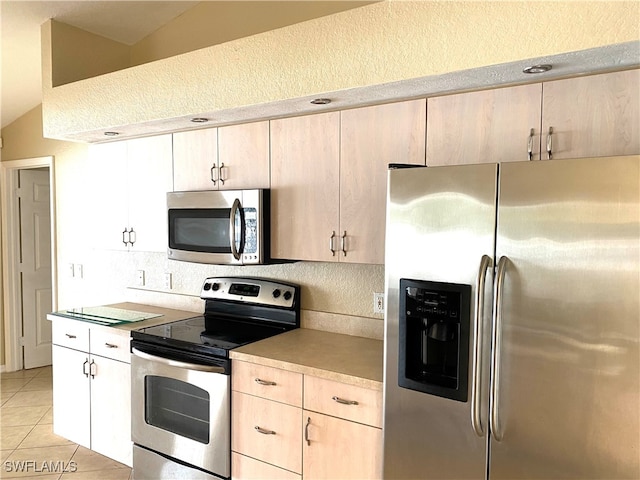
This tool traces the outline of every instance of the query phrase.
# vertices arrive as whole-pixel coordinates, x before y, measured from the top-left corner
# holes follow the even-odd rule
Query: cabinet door
[[[132,466],[131,418],[131,390],[130,383],[131,375],[130,364],[93,355],[91,368],[93,375],[91,382],[91,449],[110,458],[127,465]]]
[[[174,191],[211,190],[218,189],[217,172],[218,162],[218,139],[217,128],[180,132],[173,134],[173,167]]]
[[[127,141],[127,147],[129,186],[129,226],[135,231],[135,242],[131,248],[137,251],[165,252],[167,247],[167,228],[166,193],[172,191],[172,140],[171,135],[162,135],[131,140]]]
[[[640,70],[632,70],[547,82],[543,86],[543,158],[548,159],[546,138],[550,128],[553,129],[550,146],[553,159],[627,155],[640,154]]]
[[[531,160],[539,159],[540,146],[541,102],[542,84],[534,84],[429,98],[427,102],[427,122],[426,163],[429,166],[481,163],[491,163],[529,160],[528,150],[531,149]]]
[[[303,444],[303,479],[380,479],[382,475],[382,429],[368,426],[312,412],[304,411],[303,418],[305,425],[305,440]]]
[[[92,213],[87,219],[78,219],[78,229],[89,229],[87,236],[90,237],[90,245],[99,250],[127,250],[128,246],[123,242],[124,230],[129,228],[128,215],[128,186],[127,163],[127,141],[119,141],[110,143],[90,145],[86,181],[91,183],[91,188],[87,188],[87,197],[85,201],[91,206],[87,209]],[[89,225],[84,225],[82,221],[88,221]]]
[[[52,349],[53,393],[53,413],[54,433],[86,448],[90,448],[90,396],[89,363],[89,354],[60,346],[54,345]]]
[[[271,159],[272,217],[271,240],[272,257],[284,259],[327,261],[337,261],[339,214],[339,111],[321,114],[275,120],[271,122]],[[333,238],[333,253],[331,247],[332,234]]]
[[[269,188],[270,184],[269,177],[269,121],[258,122],[222,127],[218,130],[219,165],[221,181],[219,185],[219,189],[244,189]]]
[[[340,236],[345,235],[345,252],[341,252],[340,261],[380,264],[384,263],[384,248],[387,172],[389,163],[425,165],[425,145],[426,101],[422,99],[413,101],[346,110],[341,113],[340,195]]]

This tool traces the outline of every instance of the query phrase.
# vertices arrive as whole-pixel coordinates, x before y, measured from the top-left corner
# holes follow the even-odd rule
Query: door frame
[[[2,268],[2,284],[0,306],[3,310],[4,336],[5,371],[15,371],[23,368],[22,346],[20,340],[21,336],[21,312],[20,291],[18,287],[19,272],[17,268],[17,262],[19,251],[19,219],[17,205],[17,198],[14,193],[18,186],[18,170],[48,167],[50,187],[51,242],[52,306],[53,311],[57,310],[57,278],[55,196],[55,164],[53,156],[26,159],[0,162],[0,186],[1,226],[0,231],[1,235],[2,255],[0,264]]]

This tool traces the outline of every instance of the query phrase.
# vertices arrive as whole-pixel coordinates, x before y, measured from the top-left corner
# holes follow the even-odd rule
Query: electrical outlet
[[[145,271],[143,270],[138,270],[136,274],[137,284],[139,286],[144,286],[145,284]]]
[[[164,274],[164,287],[165,289],[170,290],[172,289],[172,274],[167,272],[167,273]]]
[[[383,314],[384,312],[384,293],[374,293],[373,298],[374,303],[373,306],[373,312]]]

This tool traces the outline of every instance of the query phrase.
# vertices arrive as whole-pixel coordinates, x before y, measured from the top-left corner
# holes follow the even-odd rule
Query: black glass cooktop
[[[213,318],[202,316],[187,319],[151,327],[142,328],[132,332],[133,340],[143,341],[148,344],[170,347],[186,351],[213,355],[228,358],[228,351],[237,347],[266,338],[284,332],[286,328],[279,326],[259,324],[248,321],[228,320],[221,318]]]

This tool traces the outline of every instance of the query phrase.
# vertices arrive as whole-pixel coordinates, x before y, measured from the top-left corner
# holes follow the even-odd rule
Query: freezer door
[[[497,345],[495,392],[493,401],[490,479],[640,479],[640,359],[639,350],[640,300],[640,157],[609,158],[548,161],[525,164],[504,164],[500,166],[500,178],[496,258],[502,258],[503,276]]]
[[[475,393],[480,418],[477,423],[478,435],[472,426],[472,386],[473,368],[469,367],[466,375],[470,388],[463,398],[453,399],[400,387],[398,375],[399,365],[399,288],[401,279],[471,285],[471,322],[475,316],[476,281],[483,255],[493,256],[494,249],[497,164],[391,170],[389,174],[389,199],[387,207],[386,268],[387,306],[385,320],[384,472],[384,477],[390,479],[484,479],[486,475],[486,453],[487,435],[481,436],[482,429],[487,430],[488,394],[488,367],[477,372],[482,381]],[[474,358],[475,332],[473,326],[470,330],[468,361]],[[480,317],[486,320],[484,332],[489,330],[491,301],[487,301],[487,307]],[[491,273],[487,272],[485,297],[491,297]],[[488,365],[488,355],[484,354],[482,365]],[[417,283],[404,283],[406,289]],[[489,341],[486,337],[484,342],[488,347]]]

